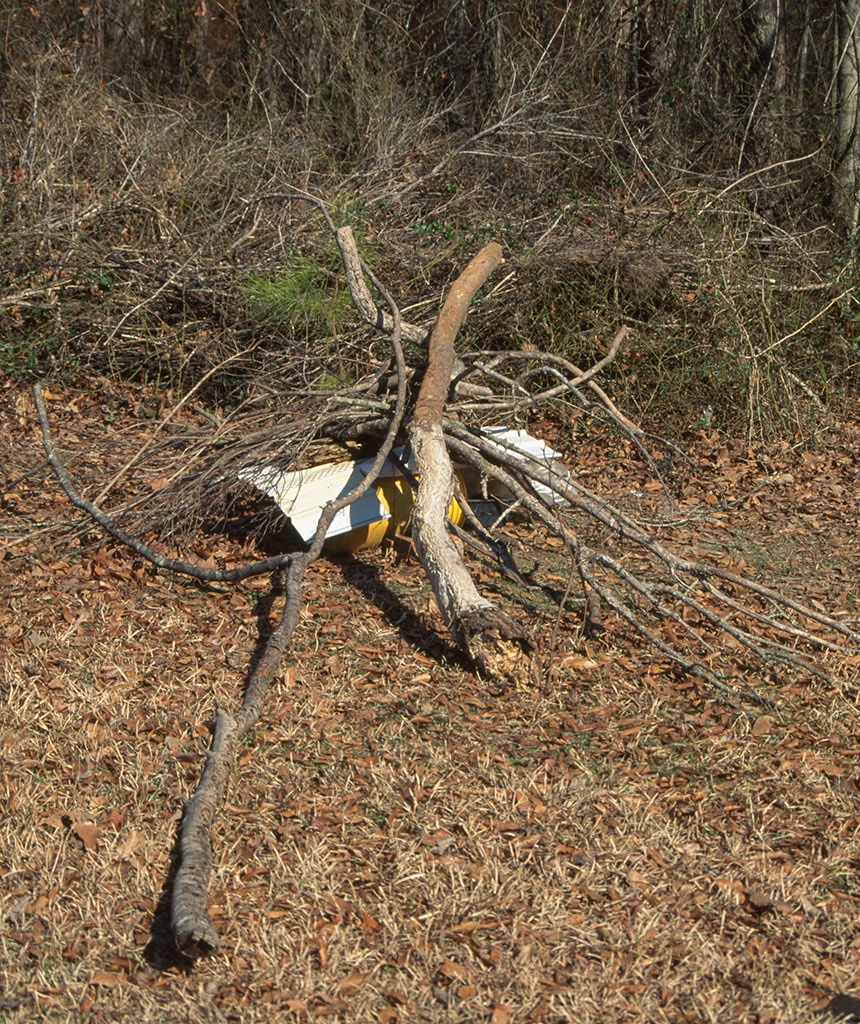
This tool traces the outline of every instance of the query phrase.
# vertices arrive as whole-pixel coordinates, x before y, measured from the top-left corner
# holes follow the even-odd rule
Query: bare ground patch
[[[42,470],[6,490],[2,519],[6,536],[0,624],[2,650],[0,878],[3,1020],[258,1021],[324,1018],[347,1021],[447,1021],[802,1022],[837,992],[859,992],[860,748],[855,697],[813,680],[758,679],[776,704],[771,712],[721,700],[703,684],[679,677],[616,626],[603,642],[582,641],[575,609],[562,622],[552,671],[543,684],[494,694],[463,666],[443,633],[419,566],[393,549],[315,565],[308,575],[304,618],[263,720],[243,750],[216,836],[211,905],[224,941],[221,954],[190,969],[171,952],[165,910],[180,803],[199,774],[215,701],[233,704],[278,600],[268,583],[207,591],[157,574],[107,546],[57,545],[33,524],[70,516],[52,479]],[[707,434],[691,442],[702,469],[677,509],[661,509],[676,541],[699,536],[702,551],[722,549],[767,576],[856,618],[856,432],[813,451],[755,451]],[[581,441],[576,461],[603,486],[658,512],[659,496],[640,487],[626,453],[590,452]],[[547,655],[555,616],[540,594],[504,585],[497,595],[515,616],[527,616]],[[23,402],[3,423],[27,467],[39,464],[34,425]],[[237,561],[248,556],[235,538],[210,536],[199,553]],[[772,482],[740,502],[765,476]]]

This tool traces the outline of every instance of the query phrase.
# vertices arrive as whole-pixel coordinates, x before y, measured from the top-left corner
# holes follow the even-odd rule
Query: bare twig
[[[51,437],[49,424],[40,386],[35,384],[33,390],[36,406],[42,428],[43,442],[48,460],[58,480],[72,503],[85,512],[113,538],[157,567],[182,574],[206,582],[235,582],[281,569],[289,565],[293,558],[292,554],[284,554],[229,570],[216,570],[160,555],[153,549],[115,525],[112,519],[95,505],[79,495],[65,471],[55,451]]]
[[[860,636],[851,626],[763,585],[724,569],[681,557],[666,548],[640,524],[621,511],[585,491],[578,483],[509,446],[451,420],[445,426],[448,442],[457,457],[477,467],[484,475],[499,480],[525,509],[565,542],[579,571],[589,615],[600,621],[597,597],[637,631],[644,639],[685,671],[705,679],[720,692],[766,704],[766,697],[721,677],[711,665],[716,650],[695,620],[731,637],[764,664],[775,664],[847,686],[813,661],[804,651],[822,650],[833,653],[860,649]],[[545,496],[546,489],[563,499],[568,509],[580,511],[600,523],[622,543],[627,543],[657,560],[650,571],[653,578],[646,578],[606,553],[582,546],[564,523],[565,514]],[[648,627],[624,597],[625,591],[642,599],[658,619],[670,622],[705,651],[705,659],[685,653]],[[755,634],[733,616],[755,622],[788,639],[793,646]],[[752,601],[763,601],[795,616],[794,622],[763,613]],[[839,644],[804,627],[804,623],[814,623],[844,638],[848,644]],[[596,576],[595,567],[607,568],[623,586],[622,591]],[[736,598],[715,584],[720,580],[748,597]],[[672,581],[668,584],[655,574],[661,564]],[[718,605],[713,609],[702,599],[705,594],[714,598]]]
[[[101,501],[119,481],[123,478],[130,468],[138,462],[154,443],[156,438],[173,418],[193,397],[208,379],[228,365],[234,362],[250,352],[252,347],[241,352],[233,354],[209,369],[182,397],[159,422],[146,442],[137,449],[134,454],[113,476],[104,486],[96,498],[96,502]]]
[[[584,371],[568,360],[555,354],[538,351],[507,351],[480,353],[465,356],[468,363],[454,380],[459,382],[474,372],[482,372],[491,379],[501,383],[514,394],[520,396],[511,402],[511,406],[534,405],[548,401],[566,393],[573,393],[585,409],[593,408],[577,390],[584,383],[598,399],[598,405],[608,417],[625,432],[634,435],[642,434],[643,430],[620,411],[605,392],[592,378],[613,360],[630,332],[623,326],[616,335],[606,355],[588,370]],[[496,367],[509,360],[526,360],[538,363],[540,369],[555,376],[561,381],[557,386],[535,394],[526,389],[519,378],[513,378],[500,374]],[[572,374],[572,378],[567,378],[550,368],[559,366]],[[526,371],[527,375],[539,371]]]

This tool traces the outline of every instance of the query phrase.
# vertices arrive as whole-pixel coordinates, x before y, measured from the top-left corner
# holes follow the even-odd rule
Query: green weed
[[[73,370],[77,368],[77,359],[72,353],[64,354],[62,343],[51,334],[44,334],[36,327],[25,327],[19,330],[12,330],[0,339],[0,371],[11,377],[27,379],[44,372],[48,365],[64,362]]]
[[[298,256],[281,272],[273,276],[251,275],[244,282],[243,291],[247,303],[266,325],[293,331],[300,329],[304,332],[326,331],[335,334],[348,318],[351,308],[349,294],[344,284],[334,283],[320,266],[307,257]]]

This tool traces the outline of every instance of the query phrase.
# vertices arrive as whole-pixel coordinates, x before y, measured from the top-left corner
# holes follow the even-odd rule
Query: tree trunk
[[[836,113],[837,145],[835,175],[834,210],[836,220],[850,232],[856,231],[858,224],[858,203],[860,199],[860,90],[860,4],[860,0],[839,0],[836,43],[838,102]]]
[[[786,82],[785,0],[756,0],[751,9],[752,31],[755,44],[758,51],[760,63],[766,74],[768,91],[778,94],[783,92]]]

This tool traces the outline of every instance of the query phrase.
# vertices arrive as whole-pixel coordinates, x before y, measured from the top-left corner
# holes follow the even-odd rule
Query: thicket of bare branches
[[[4,24],[12,101],[18,85],[46,55],[61,55],[69,73],[91,68],[96,81],[114,82],[130,94],[184,95],[278,118],[313,118],[317,140],[361,171],[402,176],[401,189],[415,189],[457,152],[501,162],[510,155],[512,137],[541,154],[545,167],[572,162],[596,183],[610,174],[621,187],[631,163],[657,188],[681,174],[720,176],[731,187],[748,171],[758,176],[760,205],[789,211],[787,195],[772,188],[793,178],[789,190],[797,201],[812,187],[818,200],[832,192],[831,168],[842,163],[835,116],[840,100],[839,75],[850,69],[851,23],[841,24],[841,6],[813,0],[788,5],[771,0],[724,4],[716,10],[704,0],[689,2],[681,13],[673,3],[526,3],[507,7],[494,0],[444,0],[416,5],[395,0],[358,8],[344,0],[289,13],[266,0],[189,5],[178,0],[146,0],[131,7],[112,0],[79,8],[61,4],[9,5]],[[528,189],[535,179],[522,165],[513,174]],[[434,140],[444,143],[436,158],[426,149]],[[51,76],[43,63],[43,85]]]
[[[339,347],[334,376],[348,387],[361,375],[367,334],[352,349],[337,323],[269,315],[254,287],[304,258],[334,281],[333,247],[319,244],[302,202],[278,200],[286,180],[332,197],[335,217],[381,254],[380,272],[418,302],[434,302],[453,258],[464,259],[490,237],[504,237],[510,270],[481,314],[485,341],[502,350],[533,344],[565,357],[600,358],[597,338],[624,322],[651,324],[635,379],[612,370],[617,396],[632,412],[665,418],[685,400],[734,428],[742,418],[751,437],[804,428],[857,372],[853,250],[831,221],[836,151],[833,7],[815,2],[789,6],[775,34],[767,35],[769,0],[714,11],[697,1],[680,20],[673,4],[519,5],[515,11],[484,0],[358,8],[341,2],[290,20],[268,3],[194,7],[167,0],[149,0],[134,7],[103,2],[81,12],[61,5],[13,5],[4,15],[8,73],[0,98],[3,237],[0,241],[0,370],[11,373],[94,372],[156,382],[223,408],[302,387],[311,395],[331,370],[319,347]],[[649,392],[667,396],[659,412]]]
[[[860,650],[858,626],[714,563],[705,563],[673,550],[661,540],[659,524],[638,520],[578,483],[576,473],[499,441],[483,427],[504,412],[523,412],[563,398],[604,428],[627,436],[672,498],[653,455],[654,446],[671,444],[649,436],[620,410],[595,378],[619,355],[629,333],[622,327],[601,360],[584,370],[554,353],[473,350],[455,357],[453,343],[474,294],[500,261],[501,247],[489,244],[456,281],[428,339],[426,328],[403,322],[396,302],[359,256],[350,229],[336,229],[322,204],[318,204],[338,242],[352,298],[362,317],[389,338],[391,354],[348,391],[315,402],[325,410],[296,429],[296,416],[306,413],[309,396],[286,397],[270,417],[265,440],[255,439],[254,456],[296,466],[322,438],[364,443],[376,451],[372,470],[358,487],[325,507],[309,550],[230,570],[203,569],[160,555],[121,528],[93,502],[80,498],[56,451],[40,389],[35,391],[47,457],[71,500],[117,540],[162,568],[204,580],[231,581],[286,568],[285,600],[280,620],[249,680],[241,706],[235,713],[218,708],[213,742],[202,778],[183,818],[180,866],[173,890],[173,924],[179,948],[190,957],[216,950],[219,938],[206,909],[206,885],[211,868],[211,828],[233,762],[236,743],[259,720],[270,683],[300,616],[302,579],[309,564],[319,556],[331,517],[371,486],[395,442],[409,440],[420,476],[415,513],[416,545],[448,627],[478,671],[505,685],[526,681],[539,670],[527,629],[481,596],[443,524],[452,482],[451,460],[474,468],[484,484],[502,484],[510,513],[526,514],[543,533],[561,538],[569,558],[569,580],[559,613],[571,599],[579,606],[584,634],[600,634],[607,615],[637,632],[667,662],[701,679],[719,696],[768,704],[763,688],[749,685],[745,676],[788,671],[822,677],[854,694],[857,688],[845,672],[848,656]],[[185,480],[177,496],[202,477],[225,493],[238,488],[237,468],[248,455],[247,444],[214,444],[219,473],[212,474],[212,437],[199,445],[203,464],[189,463],[187,450],[175,455],[175,475]],[[476,548],[502,571],[520,573],[502,538],[470,516],[477,533]],[[584,522],[604,527],[604,542],[598,548],[581,540]],[[400,345],[402,337],[413,339],[421,358],[408,368]],[[380,309],[371,298],[364,276],[368,275],[387,305]],[[413,406],[407,397],[409,377],[423,377]]]

